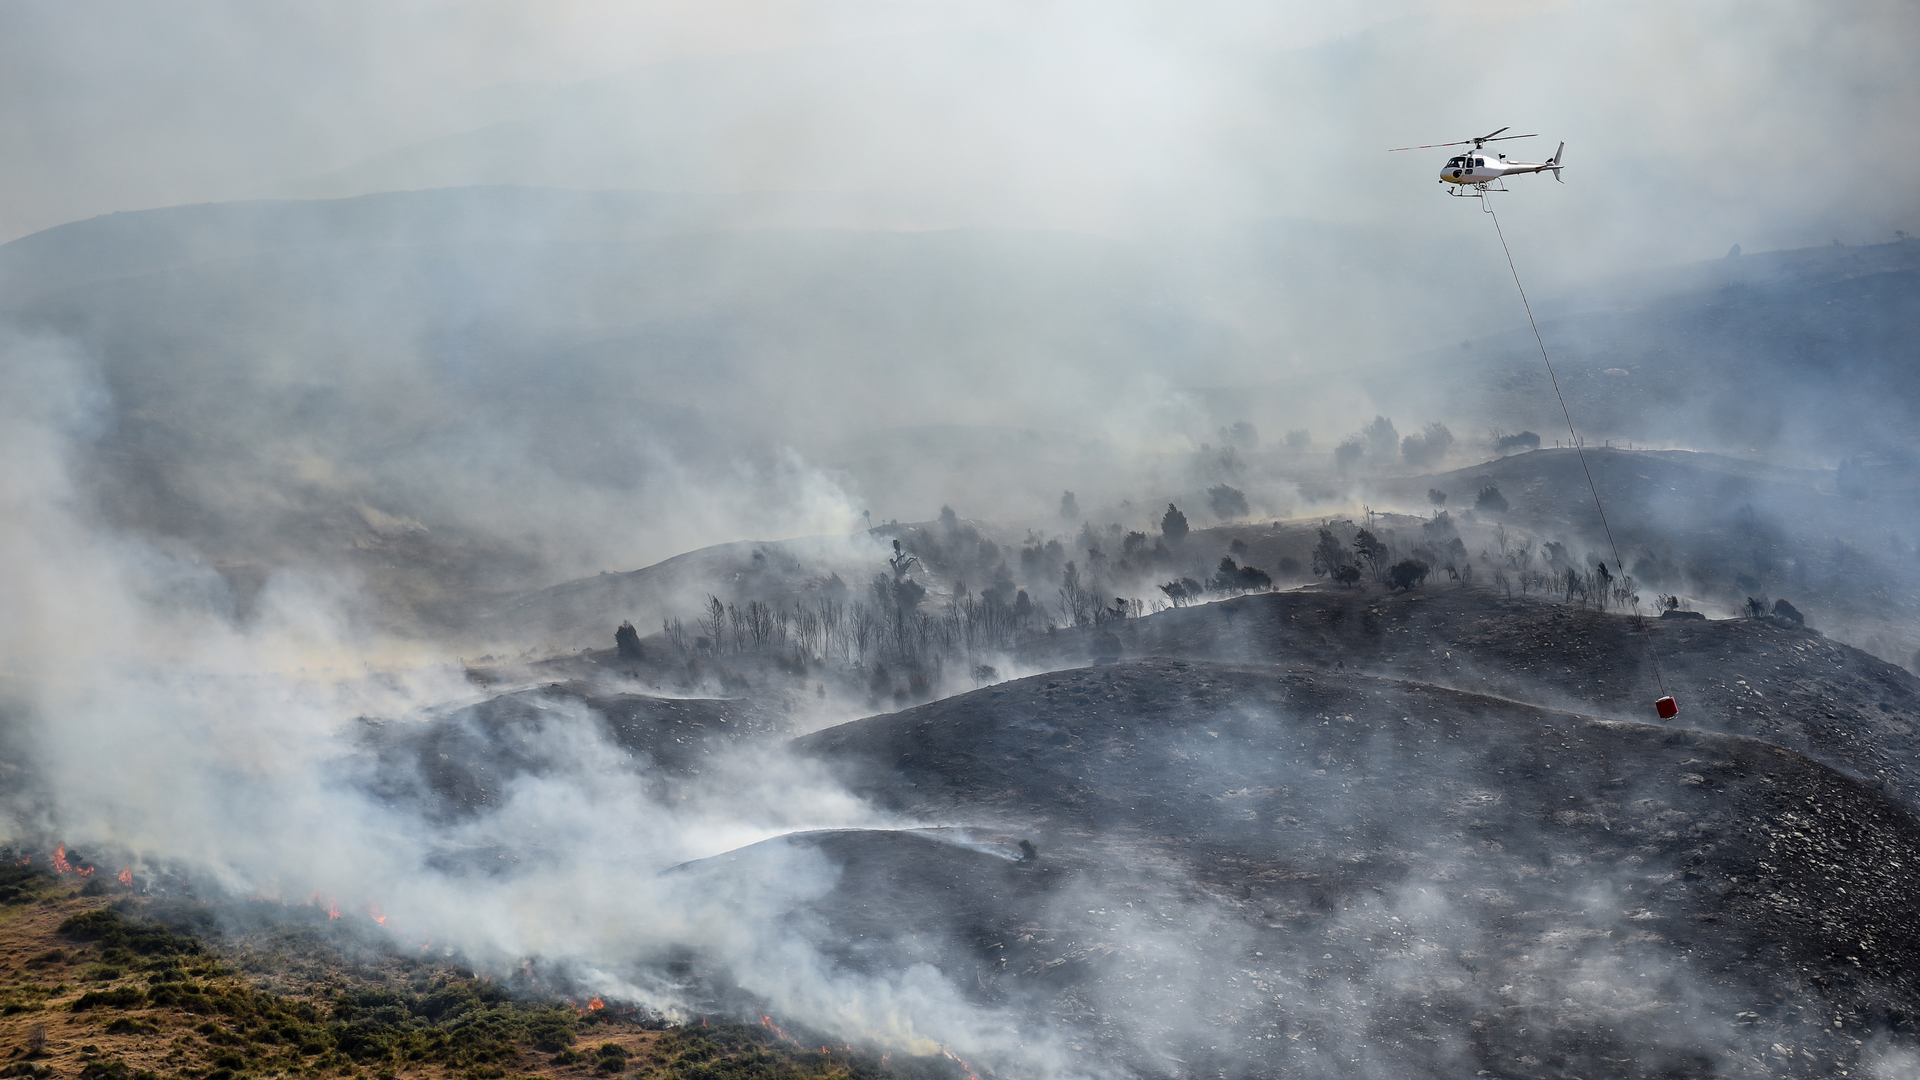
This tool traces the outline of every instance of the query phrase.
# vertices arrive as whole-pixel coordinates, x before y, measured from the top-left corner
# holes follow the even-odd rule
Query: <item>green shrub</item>
[[[100,991],[89,991],[76,1000],[71,1007],[72,1011],[78,1012],[96,1008],[117,1008],[124,1009],[146,1004],[146,994],[137,988],[124,986]]]
[[[106,1028],[107,1034],[138,1034],[143,1035],[156,1033],[160,1030],[156,1025],[149,1021],[137,1018],[122,1017],[115,1020]]]
[[[617,1074],[624,1071],[627,1065],[629,1054],[626,1048],[616,1043],[607,1042],[601,1045],[595,1053],[595,1072],[604,1075]]]
[[[196,938],[151,921],[131,922],[113,908],[101,908],[71,916],[61,923],[57,932],[77,940],[98,941],[105,959],[119,953],[159,956],[195,955],[204,951],[201,942]]]

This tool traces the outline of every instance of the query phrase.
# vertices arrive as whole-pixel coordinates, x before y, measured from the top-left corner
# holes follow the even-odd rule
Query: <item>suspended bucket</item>
[[[1664,720],[1669,720],[1677,716],[1679,710],[1676,699],[1672,696],[1665,696],[1656,701],[1656,709],[1659,717]]]

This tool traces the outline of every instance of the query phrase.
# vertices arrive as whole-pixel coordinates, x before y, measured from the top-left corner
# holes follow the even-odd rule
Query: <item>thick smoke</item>
[[[205,893],[380,909],[392,932],[564,985],[687,1011],[720,991],[663,974],[673,949],[696,949],[713,978],[794,1020],[920,1052],[943,1044],[1068,1076],[1098,1072],[1108,1060],[926,963],[855,966],[806,910],[841,885],[841,863],[800,832],[954,826],[875,807],[816,764],[750,747],[682,776],[638,760],[576,699],[542,697],[527,728],[468,732],[518,761],[474,814],[448,814],[386,749],[429,727],[475,725],[463,649],[582,647],[533,617],[621,572],[723,542],[866,582],[888,549],[862,530],[958,507],[1017,566],[1021,547],[1048,552],[1024,586],[1067,623],[1065,559],[1120,600],[1159,602],[1166,573],[1204,578],[1225,552],[1161,531],[1163,507],[1180,504],[1198,532],[1273,517],[1434,514],[1443,494],[1482,576],[1519,570],[1494,530],[1584,568],[1619,551],[1641,586],[1720,613],[1752,596],[1790,597],[1830,633],[1902,662],[1915,655],[1908,350],[1916,216],[1910,5],[1396,4],[1357,13],[1320,6],[734,4],[687,9],[418,3],[319,8],[10,7],[0,18],[0,125],[18,149],[0,169],[0,641],[0,840],[109,846]],[[1460,975],[1458,958],[1487,954],[1459,858],[1330,914],[1331,935],[1379,945],[1313,986],[1265,985],[1256,925],[1303,915],[1188,883],[1166,866],[1084,875],[1032,915],[1089,969],[1115,962],[1143,988],[1082,1003],[1137,1028],[1101,1051],[1174,1072],[1280,1040],[1330,1076],[1468,1060],[1455,1042],[1373,1059],[1366,1037],[1443,987],[1453,1007],[1645,1018],[1656,1000],[1704,1017],[1731,1011],[1672,959],[1634,951],[1633,874],[1569,867],[1564,922],[1512,957],[1513,983]],[[1501,216],[1614,517],[1603,527],[1558,442],[1562,421],[1489,220],[1436,187],[1439,153],[1386,148],[1477,135],[1507,123],[1541,138],[1501,145],[1532,159],[1567,141],[1567,181],[1516,179]],[[689,618],[708,591],[746,601],[755,582],[726,551],[685,565],[619,619]],[[1715,1025],[1628,1026],[1662,1048],[1733,1039]],[[821,688],[795,726],[847,719],[867,704]],[[1329,803],[1295,827],[1326,847],[1358,809]],[[1226,777],[1243,763],[1185,743],[1159,749]],[[992,654],[981,683],[1041,670],[1045,660]],[[1168,558],[1108,572],[1134,532]],[[1517,466],[1498,441],[1526,430],[1550,449]],[[1379,839],[1412,850],[1427,838],[1413,824]],[[1616,455],[1609,439],[1676,453]],[[997,859],[1008,839],[955,848]]]
[[[373,629],[350,581],[282,573],[267,581],[247,614],[237,614],[220,576],[196,558],[102,526],[72,486],[73,447],[98,434],[107,396],[66,341],[16,338],[7,342],[7,555],[39,573],[8,577],[10,667],[6,684],[6,841],[40,849],[62,840],[128,856],[138,878],[207,895],[311,903],[382,918],[389,934],[460,954],[498,975],[532,970],[555,986],[635,1001],[684,1017],[712,998],[662,976],[664,957],[693,948],[760,1005],[798,1022],[922,1054],[946,1045],[983,1048],[1007,1021],[973,1010],[931,966],[859,975],[838,969],[787,915],[835,885],[837,867],[804,847],[779,852],[764,874],[691,876],[675,867],[799,831],[897,825],[811,766],[762,749],[716,757],[690,779],[663,781],[608,738],[600,720],[575,703],[546,704],[537,727],[494,737],[493,749],[526,765],[490,793],[485,815],[447,817],[429,800],[393,799],[391,764],[376,756],[382,737],[403,736],[474,696],[455,663]]]

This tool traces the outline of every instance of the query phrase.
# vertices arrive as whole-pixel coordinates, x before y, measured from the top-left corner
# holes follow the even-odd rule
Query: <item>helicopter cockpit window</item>
[[[1485,162],[1484,158],[1475,158],[1474,163],[1476,167],[1485,166]]]

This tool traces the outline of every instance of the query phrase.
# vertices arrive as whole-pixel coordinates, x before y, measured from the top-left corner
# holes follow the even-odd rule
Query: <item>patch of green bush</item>
[[[6,863],[0,865],[0,904],[25,904],[36,898],[45,887],[56,882],[53,873],[45,868],[31,865],[23,866],[13,862],[14,853],[10,849],[3,854]]]
[[[71,1007],[72,1011],[78,1012],[96,1008],[108,1008],[125,1009],[143,1005],[147,1003],[147,995],[138,988],[125,986],[103,990],[89,991],[74,1001]]]
[[[76,940],[98,942],[103,960],[113,959],[121,955],[166,956],[197,955],[205,951],[200,939],[149,920],[131,921],[115,908],[100,908],[72,916],[61,923],[57,932]]]
[[[600,1046],[595,1053],[595,1073],[603,1075],[614,1075],[625,1071],[629,1055],[626,1048],[616,1043],[608,1042]]]

